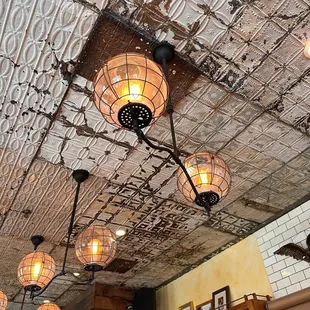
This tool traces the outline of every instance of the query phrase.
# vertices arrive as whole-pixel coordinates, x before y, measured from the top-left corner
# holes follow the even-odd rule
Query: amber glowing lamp
[[[75,246],[76,255],[80,262],[83,262],[85,270],[95,272],[101,270],[112,261],[115,255],[116,251],[116,237],[109,229],[104,226],[95,225],[89,227],[80,234],[77,239]]]
[[[8,303],[8,299],[6,295],[3,291],[0,291],[0,310],[6,310]]]
[[[55,276],[56,268],[56,264],[54,259],[48,254],[44,252],[37,252],[36,250],[39,244],[44,240],[42,236],[35,236],[31,238],[35,247],[35,251],[25,256],[21,261],[18,266],[18,270],[17,274],[19,282],[23,285],[25,291],[32,291],[30,292],[38,291],[45,287],[53,278]]]

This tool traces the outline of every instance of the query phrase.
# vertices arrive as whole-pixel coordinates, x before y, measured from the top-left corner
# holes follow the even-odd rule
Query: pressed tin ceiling
[[[17,265],[23,256],[32,250],[30,235],[41,233],[47,239],[41,248],[53,256],[60,268],[64,252],[64,244],[75,188],[71,175],[72,169],[81,168],[91,171],[91,177],[82,187],[75,228],[75,235],[89,224],[106,224],[111,230],[126,229],[127,235],[119,239],[117,257],[121,263],[95,275],[99,282],[133,288],[143,286],[156,287],[189,270],[245,237],[270,218],[282,212],[310,193],[310,157],[309,142],[310,106],[307,100],[310,89],[310,61],[303,56],[303,47],[309,36],[310,1],[294,0],[269,1],[213,0],[78,1],[64,0],[0,0],[0,93],[1,99],[0,140],[0,198],[1,216],[0,239],[0,288],[7,292],[10,302],[9,309],[19,309],[23,294],[16,276]],[[215,151],[226,160],[232,172],[233,182],[230,195],[214,208],[210,219],[202,209],[185,200],[176,189],[176,166],[167,154],[154,151],[139,143],[133,133],[113,127],[104,120],[91,101],[91,80],[96,69],[109,56],[129,50],[147,54],[155,40],[166,40],[175,45],[179,56],[170,68],[176,113],[176,132],[182,157],[199,150]],[[69,275],[57,279],[36,303],[48,298],[62,306],[86,289],[86,284]],[[168,120],[164,117],[145,132],[153,141],[166,145],[170,144]],[[70,271],[84,273],[71,248],[68,265]],[[24,309],[36,309],[28,298]],[[119,272],[125,265],[130,269],[126,272]],[[124,44],[124,37],[131,44]]]

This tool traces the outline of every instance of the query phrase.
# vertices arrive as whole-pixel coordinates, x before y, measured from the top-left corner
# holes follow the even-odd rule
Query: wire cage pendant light
[[[89,227],[80,234],[77,239],[75,246],[76,255],[80,262],[84,263],[84,270],[89,271],[95,272],[101,270],[112,261],[115,255],[116,251],[116,237],[107,227],[98,225],[94,225]]]
[[[33,292],[34,291],[38,291],[45,287],[52,279],[55,275],[56,269],[56,265],[55,261],[49,254],[42,252],[34,252],[25,256],[21,261],[18,266],[18,278],[19,282],[23,285],[25,290]]]
[[[0,291],[0,310],[6,310],[8,303],[8,299],[6,295],[3,291]]]
[[[45,303],[38,307],[37,310],[60,310],[60,306],[59,308],[55,303],[49,302],[47,303]]]
[[[174,47],[165,41],[154,46],[153,55],[154,62],[142,55],[134,53],[122,54],[111,59],[99,69],[94,81],[94,102],[107,121],[119,127],[134,130],[141,144],[143,140],[147,145],[156,150],[168,152],[175,162],[179,165],[178,176],[178,188],[189,201],[193,201],[198,205],[205,208],[209,214],[212,206],[229,194],[231,180],[229,169],[222,159],[207,152],[195,154],[186,159],[184,165],[180,159],[180,152],[177,147],[173,116],[174,110],[168,86],[168,69],[167,64],[174,59]],[[149,139],[145,135],[141,129],[151,124],[165,112],[168,112],[172,137],[173,149],[156,145]],[[161,65],[162,71],[157,65]]]
[[[178,169],[178,178],[177,183],[179,191],[184,195],[187,200],[194,202],[199,205],[207,204],[211,206],[216,204],[227,195],[230,189],[231,179],[229,169],[225,162],[218,156],[207,152],[202,153],[197,153],[185,158],[184,165],[188,173],[198,192],[200,200],[198,200],[191,186],[187,177],[181,168]],[[201,204],[201,200],[203,204]]]
[[[107,121],[118,126],[133,130],[134,124],[136,120],[138,128],[143,128],[151,124],[160,116],[165,112],[168,97],[169,89],[165,76],[158,64],[143,55],[135,53],[125,53],[112,58],[103,65],[99,70],[94,80],[94,101],[97,107]]]

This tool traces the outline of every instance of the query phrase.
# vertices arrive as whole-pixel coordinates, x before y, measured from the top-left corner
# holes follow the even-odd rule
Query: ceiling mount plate
[[[40,244],[44,241],[44,237],[40,235],[34,235],[36,236],[32,236],[31,239],[32,243],[34,246],[35,250],[37,249]]]
[[[175,55],[174,48],[172,45],[167,42],[162,42],[155,45],[152,52],[153,58],[158,64],[162,64],[164,58],[165,59],[166,59],[167,64],[168,63],[172,61]]]
[[[74,170],[72,174],[72,176],[75,180],[75,181],[79,183],[83,183],[84,181],[88,179],[89,176],[89,172],[87,170],[79,169],[78,170]]]

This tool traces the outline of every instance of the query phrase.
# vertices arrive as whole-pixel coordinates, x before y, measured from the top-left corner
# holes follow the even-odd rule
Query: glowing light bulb
[[[202,184],[209,184],[208,179],[208,175],[205,171],[205,173],[201,173],[200,176]]]
[[[304,55],[308,58],[310,58],[310,41],[306,43],[304,50]]]
[[[33,265],[31,274],[33,279],[37,280],[41,274],[43,267],[43,266],[42,262],[37,262]]]
[[[90,243],[91,249],[92,254],[94,255],[98,254],[98,253],[100,249],[101,242],[97,239],[92,239]]]

